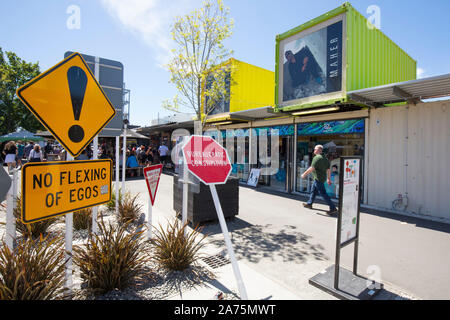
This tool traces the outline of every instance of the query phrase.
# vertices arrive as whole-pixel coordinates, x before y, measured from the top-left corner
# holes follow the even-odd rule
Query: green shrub
[[[27,239],[19,243],[13,251],[10,251],[8,247],[4,244],[0,249],[0,300],[47,300],[60,298],[63,291],[63,283],[65,279],[64,239],[61,237],[57,237],[51,240],[41,238],[37,240]]]
[[[81,210],[73,212],[73,228],[76,230],[91,230],[92,226],[92,209],[91,207],[89,208],[81,209]]]
[[[123,199],[119,203],[119,213],[118,218],[120,223],[124,224],[131,222],[135,222],[139,219],[142,209],[142,205],[138,203],[137,198],[140,194],[133,196],[128,192],[123,195]]]
[[[98,234],[90,234],[86,244],[81,246],[74,246],[74,252],[73,261],[80,269],[81,277],[86,284],[88,291],[94,294],[102,294],[114,289],[122,290],[134,282],[139,280],[146,270],[146,264],[149,260],[149,255],[143,241],[143,231],[138,232],[136,231],[129,233],[127,231],[129,224],[120,224],[118,227],[111,224],[105,225],[104,221],[99,221],[99,230]]]
[[[155,260],[163,267],[170,270],[181,271],[196,263],[200,257],[199,250],[206,244],[202,241],[208,236],[206,234],[202,235],[199,233],[200,229],[197,226],[194,230],[188,231],[185,236],[185,231],[187,227],[187,223],[181,226],[181,222],[177,218],[173,223],[169,223],[165,231],[161,225],[155,229],[155,235],[153,239],[153,243],[155,248]],[[199,240],[196,239],[201,235]]]
[[[18,196],[16,200],[16,205],[13,211],[14,215],[16,219],[16,230],[25,238],[30,238],[36,239],[42,236],[46,236],[48,232],[49,227],[53,225],[59,221],[59,218],[51,218],[37,222],[32,223],[28,224],[24,224],[21,219],[21,200]]]

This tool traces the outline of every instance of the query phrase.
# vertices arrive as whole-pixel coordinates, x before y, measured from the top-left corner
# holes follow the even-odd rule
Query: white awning
[[[370,106],[374,106],[392,103],[401,102],[418,101],[426,99],[439,98],[447,96],[450,96],[450,74],[420,79],[386,85],[347,92],[348,95],[353,101],[362,103]]]

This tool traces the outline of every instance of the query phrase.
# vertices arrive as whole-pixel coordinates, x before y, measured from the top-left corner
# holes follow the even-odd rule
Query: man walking
[[[311,173],[312,173],[314,180],[309,200],[302,205],[306,208],[312,209],[312,204],[314,203],[315,197],[319,194],[322,196],[329,206],[330,209],[327,213],[331,215],[337,213],[337,209],[326,192],[324,184],[326,180],[328,184],[331,185],[330,168],[330,164],[327,158],[322,155],[323,149],[323,145],[316,145],[314,151],[314,157],[312,161],[311,166],[301,175],[302,179],[304,179]]]

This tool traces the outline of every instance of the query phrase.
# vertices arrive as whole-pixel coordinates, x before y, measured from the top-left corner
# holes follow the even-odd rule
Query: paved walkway
[[[334,297],[309,284],[308,280],[334,263],[336,228],[336,218],[325,214],[327,206],[315,203],[313,211],[301,207],[302,197],[271,192],[245,187],[240,187],[239,215],[227,223],[236,256],[249,299],[255,300],[266,299],[282,300],[303,299],[335,299]],[[377,275],[386,288],[376,299],[450,299],[450,275],[447,270],[450,263],[450,225],[387,213],[364,210],[361,214],[360,237],[360,249],[358,273],[365,277]],[[228,298],[235,298],[239,294],[230,263],[213,270],[216,279],[197,288],[172,296],[170,299],[211,300],[218,291],[223,291]],[[153,209],[153,225],[164,225],[175,217],[173,206],[173,176],[162,174],[155,205]],[[208,243],[203,252],[205,256],[221,255],[228,256],[219,223],[205,224],[202,232],[208,233]],[[144,179],[128,180],[125,188],[134,194],[139,193],[139,198],[146,212],[149,199],[146,185]],[[350,269],[352,262],[352,248],[345,248],[342,253],[342,266]]]
[[[310,285],[308,280],[334,263],[336,223],[336,218],[325,214],[327,207],[321,204],[314,205],[314,210],[304,209],[301,205],[301,197],[274,193],[268,193],[250,188],[240,187],[240,207],[238,216],[227,223],[249,298],[256,299],[335,299],[332,296]],[[450,278],[447,267],[450,263],[450,225],[441,224],[404,216],[364,211],[361,215],[359,268],[358,273],[366,278],[378,274],[386,289],[377,299],[397,299],[401,298],[422,299],[450,299]],[[216,271],[219,275],[217,280],[201,291],[186,292],[174,298],[185,299],[211,299],[220,288],[233,292],[237,292],[233,273],[230,265]],[[172,176],[162,175],[154,210],[154,224],[174,218]],[[206,253],[212,255],[219,252],[226,256],[226,249],[218,223],[205,224],[203,232],[209,233]],[[133,192],[139,192],[146,209],[147,190],[143,180],[127,181],[127,187]],[[342,265],[348,269],[352,266],[352,248],[344,248],[342,255]]]

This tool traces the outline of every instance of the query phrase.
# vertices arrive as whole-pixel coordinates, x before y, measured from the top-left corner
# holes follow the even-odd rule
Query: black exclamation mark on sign
[[[87,84],[87,77],[84,71],[80,68],[76,66],[72,66],[67,72],[67,76],[73,109],[74,119],[79,122],[82,107]],[[68,135],[71,141],[77,143],[83,140],[84,136],[84,131],[82,127],[76,124],[69,127]]]

